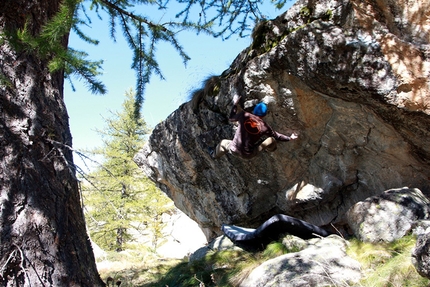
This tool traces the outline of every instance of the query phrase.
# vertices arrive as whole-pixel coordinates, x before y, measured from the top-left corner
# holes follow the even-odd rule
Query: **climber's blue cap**
[[[260,117],[264,117],[267,113],[267,105],[264,103],[260,103],[258,104],[254,107],[253,114]]]

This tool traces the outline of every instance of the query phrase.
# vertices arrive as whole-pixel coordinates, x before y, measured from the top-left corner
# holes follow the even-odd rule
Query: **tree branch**
[[[168,29],[163,26],[159,24],[156,24],[150,21],[139,16],[129,12],[106,0],[101,0],[101,2],[105,4],[108,7],[118,12],[123,15],[125,15],[139,22],[147,24],[149,27],[157,29],[161,29],[162,31],[166,32]]]

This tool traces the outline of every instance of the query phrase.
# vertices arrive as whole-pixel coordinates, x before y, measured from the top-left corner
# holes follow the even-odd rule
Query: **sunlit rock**
[[[222,74],[205,82],[204,93],[199,93],[189,102],[182,105],[164,121],[156,126],[145,149],[134,158],[152,180],[174,201],[176,206],[198,223],[209,239],[221,235],[221,224],[233,224],[249,227],[256,227],[276,213],[287,214],[320,226],[334,226],[342,233],[347,225],[345,214],[350,207],[360,201],[389,189],[406,186],[419,189],[426,195],[430,195],[430,144],[430,47],[429,20],[430,2],[426,0],[411,1],[397,0],[373,1],[354,0],[308,1],[302,0],[276,19],[258,25],[253,34],[254,40],[250,47],[244,50]],[[234,93],[241,94],[243,107],[250,108],[258,101],[266,101],[270,111],[265,120],[277,131],[288,134],[294,131],[300,133],[296,141],[279,143],[277,151],[270,153],[265,152],[251,160],[244,160],[228,155],[216,160],[211,159],[206,148],[216,145],[223,138],[233,138],[235,127],[228,119]]]
[[[333,235],[326,238],[308,240],[308,247],[300,251],[283,255],[267,261],[262,264],[253,270],[249,275],[240,285],[241,287],[260,286],[288,287],[305,286],[352,286],[361,279],[361,266],[358,262],[347,255],[346,250],[347,244],[345,240],[338,236]]]
[[[409,233],[418,221],[430,218],[430,201],[417,189],[402,188],[389,190],[377,196],[373,196],[357,203],[351,207],[347,214],[348,223],[357,238],[366,242],[391,242],[401,238]]]

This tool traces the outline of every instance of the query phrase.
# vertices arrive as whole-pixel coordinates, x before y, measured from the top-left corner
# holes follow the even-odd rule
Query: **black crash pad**
[[[222,225],[222,230],[226,236],[238,245],[244,248],[259,249],[265,248],[270,243],[274,241],[279,240],[281,235],[290,234],[304,239],[308,239],[316,237],[325,237],[333,233],[302,220],[289,216],[281,214],[273,216],[256,229],[240,227],[233,225]]]

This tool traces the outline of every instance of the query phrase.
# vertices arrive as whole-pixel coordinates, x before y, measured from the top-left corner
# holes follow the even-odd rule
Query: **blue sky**
[[[106,95],[94,95],[89,92],[82,82],[74,80],[76,91],[72,91],[71,87],[66,81],[64,90],[66,105],[68,110],[74,148],[79,150],[101,146],[102,142],[100,136],[95,129],[102,129],[105,125],[104,118],[110,118],[110,111],[120,110],[126,90],[134,89],[136,81],[135,74],[131,67],[132,55],[122,36],[122,32],[118,29],[116,43],[110,37],[107,22],[108,18],[100,20],[93,15],[91,28],[85,29],[86,33],[100,41],[98,46],[86,44],[74,34],[71,34],[68,45],[75,49],[86,51],[92,60],[104,60],[103,69],[103,74],[100,78],[109,90]],[[250,38],[239,38],[233,35],[228,41],[211,37],[203,34],[197,35],[193,32],[184,31],[180,33],[178,38],[180,43],[191,58],[186,67],[176,51],[168,44],[158,45],[157,58],[165,80],[160,80],[156,75],[151,78],[150,84],[146,87],[142,115],[149,126],[153,127],[163,120],[183,103],[189,100],[189,96],[193,90],[201,87],[202,82],[209,75],[218,75],[228,68],[237,55],[252,43]],[[286,11],[286,7],[282,10],[276,10],[268,0],[262,10],[269,18],[273,18]],[[164,14],[160,22],[169,21]],[[288,2],[289,7],[295,2]]]

